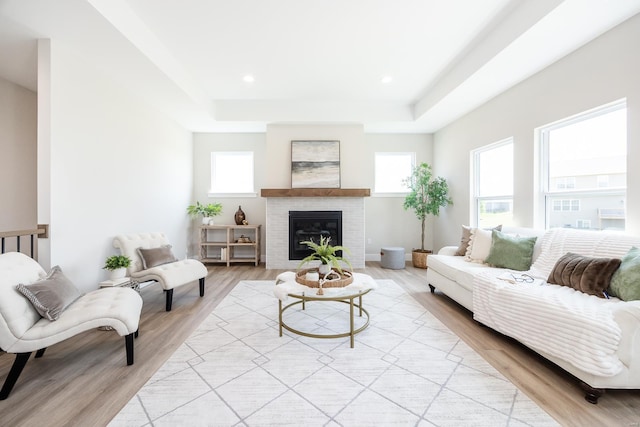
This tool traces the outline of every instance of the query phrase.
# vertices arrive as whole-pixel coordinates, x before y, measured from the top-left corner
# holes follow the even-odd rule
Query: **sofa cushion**
[[[611,279],[609,290],[610,294],[619,298],[625,301],[640,300],[640,249],[634,246],[625,255],[622,259],[620,266]]]
[[[475,275],[482,271],[494,269],[486,264],[468,262],[462,257],[446,255],[430,255],[428,258],[428,268],[451,280],[456,282],[462,287],[471,292],[473,289],[473,280]]]
[[[471,229],[471,237],[465,258],[468,261],[480,263],[483,263],[490,253],[492,240],[491,237],[491,231],[477,228]]]
[[[152,268],[161,265],[177,261],[171,250],[171,245],[164,245],[157,248],[152,248],[146,249],[142,248],[138,248],[137,251],[140,257],[142,264],[144,270]]]
[[[28,299],[41,316],[51,321],[57,320],[65,309],[83,295],[63,273],[59,266],[55,266],[45,278],[28,285],[20,283],[15,288]]]
[[[465,256],[470,242],[471,235],[471,231],[473,227],[462,225],[462,233],[459,247],[455,253],[456,256]],[[499,225],[489,230],[496,230],[501,231],[503,225]]]
[[[569,252],[561,257],[556,263],[551,273],[547,279],[548,283],[571,287],[582,292],[604,298],[605,296],[604,292],[609,286],[612,276],[621,264],[621,260],[616,258],[596,258],[588,257]]]
[[[531,265],[534,247],[537,237],[521,237],[511,236],[493,229],[491,247],[489,255],[485,260],[486,263],[496,267],[506,268],[514,270],[523,271],[528,270]]]
[[[640,237],[625,234],[617,232],[582,230],[564,228],[554,228],[547,231],[539,241],[541,253],[532,264],[530,272],[534,277],[547,278],[560,257],[569,252],[597,258],[622,258],[632,246],[640,247]]]

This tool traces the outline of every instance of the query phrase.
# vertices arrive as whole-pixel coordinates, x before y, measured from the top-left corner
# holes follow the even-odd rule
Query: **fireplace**
[[[301,260],[311,254],[311,250],[302,242],[311,240],[319,244],[320,237],[331,238],[331,245],[342,245],[342,211],[289,211],[289,260]],[[336,255],[343,256],[339,251]]]

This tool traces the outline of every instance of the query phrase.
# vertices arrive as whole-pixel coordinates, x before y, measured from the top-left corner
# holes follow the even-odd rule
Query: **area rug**
[[[392,280],[379,280],[377,289],[362,298],[371,318],[369,327],[356,336],[354,348],[350,348],[349,338],[323,339],[305,337],[286,332],[279,338],[277,301],[273,293],[274,281],[241,281],[198,328],[111,422],[109,426],[323,426],[334,427],[367,426],[554,426],[559,424],[462,341]],[[287,323],[302,330],[318,334],[343,332],[349,329],[348,305],[324,301],[307,303],[304,311],[296,306],[284,314]]]

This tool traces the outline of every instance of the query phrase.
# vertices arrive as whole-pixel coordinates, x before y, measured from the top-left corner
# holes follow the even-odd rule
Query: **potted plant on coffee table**
[[[320,236],[320,240],[318,244],[312,240],[301,242],[311,249],[313,252],[302,260],[301,261],[298,267],[299,268],[305,264],[314,260],[319,260],[320,264],[318,270],[319,274],[323,276],[329,273],[332,268],[342,273],[341,261],[343,262],[351,268],[349,260],[342,256],[338,256],[337,252],[341,251],[348,254],[349,250],[345,247],[339,245],[335,246],[330,245],[331,238],[329,237]]]
[[[403,180],[404,184],[410,189],[410,192],[405,198],[403,206],[405,210],[413,209],[417,217],[421,222],[421,245],[420,249],[413,249],[412,254],[412,262],[414,267],[423,268],[427,267],[427,257],[431,250],[425,250],[424,246],[425,238],[425,225],[427,216],[430,215],[438,216],[441,208],[453,203],[448,194],[448,185],[445,179],[441,177],[433,177],[431,166],[424,162],[414,168],[410,176]]]
[[[126,276],[126,269],[131,265],[131,260],[128,256],[122,255],[113,255],[106,258],[105,265],[103,269],[110,271],[110,280],[116,280],[122,278]]]
[[[187,206],[187,212],[190,216],[195,217],[202,216],[202,225],[208,225],[212,222],[212,218],[221,214],[222,212],[222,203],[216,203],[202,204],[198,201],[193,205]]]

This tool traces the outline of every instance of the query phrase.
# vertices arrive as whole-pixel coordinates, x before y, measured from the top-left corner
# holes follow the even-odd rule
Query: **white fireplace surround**
[[[348,258],[353,268],[365,268],[365,205],[363,197],[268,197],[266,205],[266,269],[294,269],[299,265],[300,260],[289,260],[289,211],[342,211],[342,245],[349,249]]]

